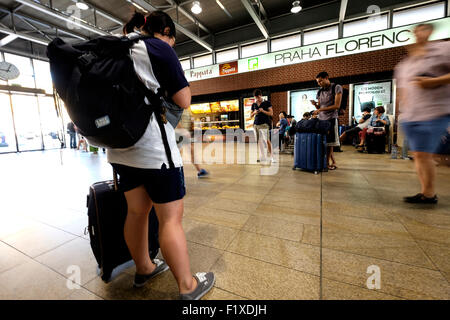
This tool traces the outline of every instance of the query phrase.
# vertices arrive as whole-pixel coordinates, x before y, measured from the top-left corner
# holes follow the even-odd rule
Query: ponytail
[[[135,28],[141,28],[146,23],[146,19],[144,15],[143,14],[136,11],[135,12],[133,16],[129,22],[123,27],[123,32],[124,34],[128,34],[134,32],[135,30]]]
[[[170,16],[166,13],[162,11],[155,11],[151,13],[145,18],[144,17],[145,22],[143,30],[151,36],[154,36],[155,33],[159,33],[159,34],[175,38],[176,36],[176,31],[174,23]],[[165,33],[165,28],[169,28],[169,32]]]

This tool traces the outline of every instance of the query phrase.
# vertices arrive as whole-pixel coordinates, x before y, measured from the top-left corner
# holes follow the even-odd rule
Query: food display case
[[[194,124],[194,129],[200,129],[204,131],[214,129],[218,130],[235,129],[241,128],[240,112],[239,100],[218,101],[191,105],[190,109],[191,113],[191,119]]]

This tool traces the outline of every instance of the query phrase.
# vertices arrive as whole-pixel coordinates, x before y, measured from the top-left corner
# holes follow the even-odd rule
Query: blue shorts
[[[403,129],[408,141],[408,146],[411,151],[431,153],[437,153],[441,143],[442,139],[450,125],[450,115],[442,118],[429,121],[415,122],[406,122],[402,123],[402,129]]]
[[[172,202],[178,200],[183,199],[186,193],[183,167],[169,169],[168,170],[164,164],[161,169],[148,169],[136,168],[113,163],[112,165],[119,175],[119,190],[123,192],[130,191],[142,185],[144,186],[149,196],[154,203],[162,204]]]

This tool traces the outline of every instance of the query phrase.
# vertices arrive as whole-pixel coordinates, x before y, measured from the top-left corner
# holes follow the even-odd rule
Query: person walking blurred
[[[423,203],[436,204],[438,200],[435,190],[436,170],[433,158],[439,147],[441,139],[450,125],[450,42],[428,42],[433,30],[433,24],[420,24],[415,27],[414,32],[416,43],[408,48],[408,56],[396,66],[394,77],[397,81],[397,87],[399,91],[400,117],[400,122],[407,138],[409,147],[413,154],[417,174],[421,184],[421,192],[413,196],[405,197],[404,201],[408,203]]]

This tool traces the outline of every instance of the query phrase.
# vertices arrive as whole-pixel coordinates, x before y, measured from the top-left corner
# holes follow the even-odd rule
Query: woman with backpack
[[[185,195],[185,184],[182,159],[175,138],[175,130],[170,123],[164,124],[172,160],[166,155],[161,132],[155,114],[153,114],[145,133],[134,146],[124,149],[107,149],[108,160],[120,176],[119,186],[125,195],[128,207],[124,233],[127,246],[136,265],[135,286],[142,287],[150,280],[170,268],[178,284],[181,300],[197,300],[204,296],[214,285],[215,279],[214,273],[198,273],[192,277],[185,234],[182,227],[183,207],[183,199]],[[124,27],[124,33],[129,36],[133,33],[139,33],[150,37],[136,43],[132,48],[131,54],[137,75],[149,90],[162,92],[167,99],[184,109],[189,108],[191,101],[191,91],[177,56],[173,48],[176,36],[175,26],[170,16],[161,11],[156,11],[146,16],[136,12],[133,17]],[[154,205],[159,222],[159,241],[163,257],[167,261],[156,259],[152,261],[149,256],[148,239],[148,215]],[[173,163],[174,169],[168,164]]]

